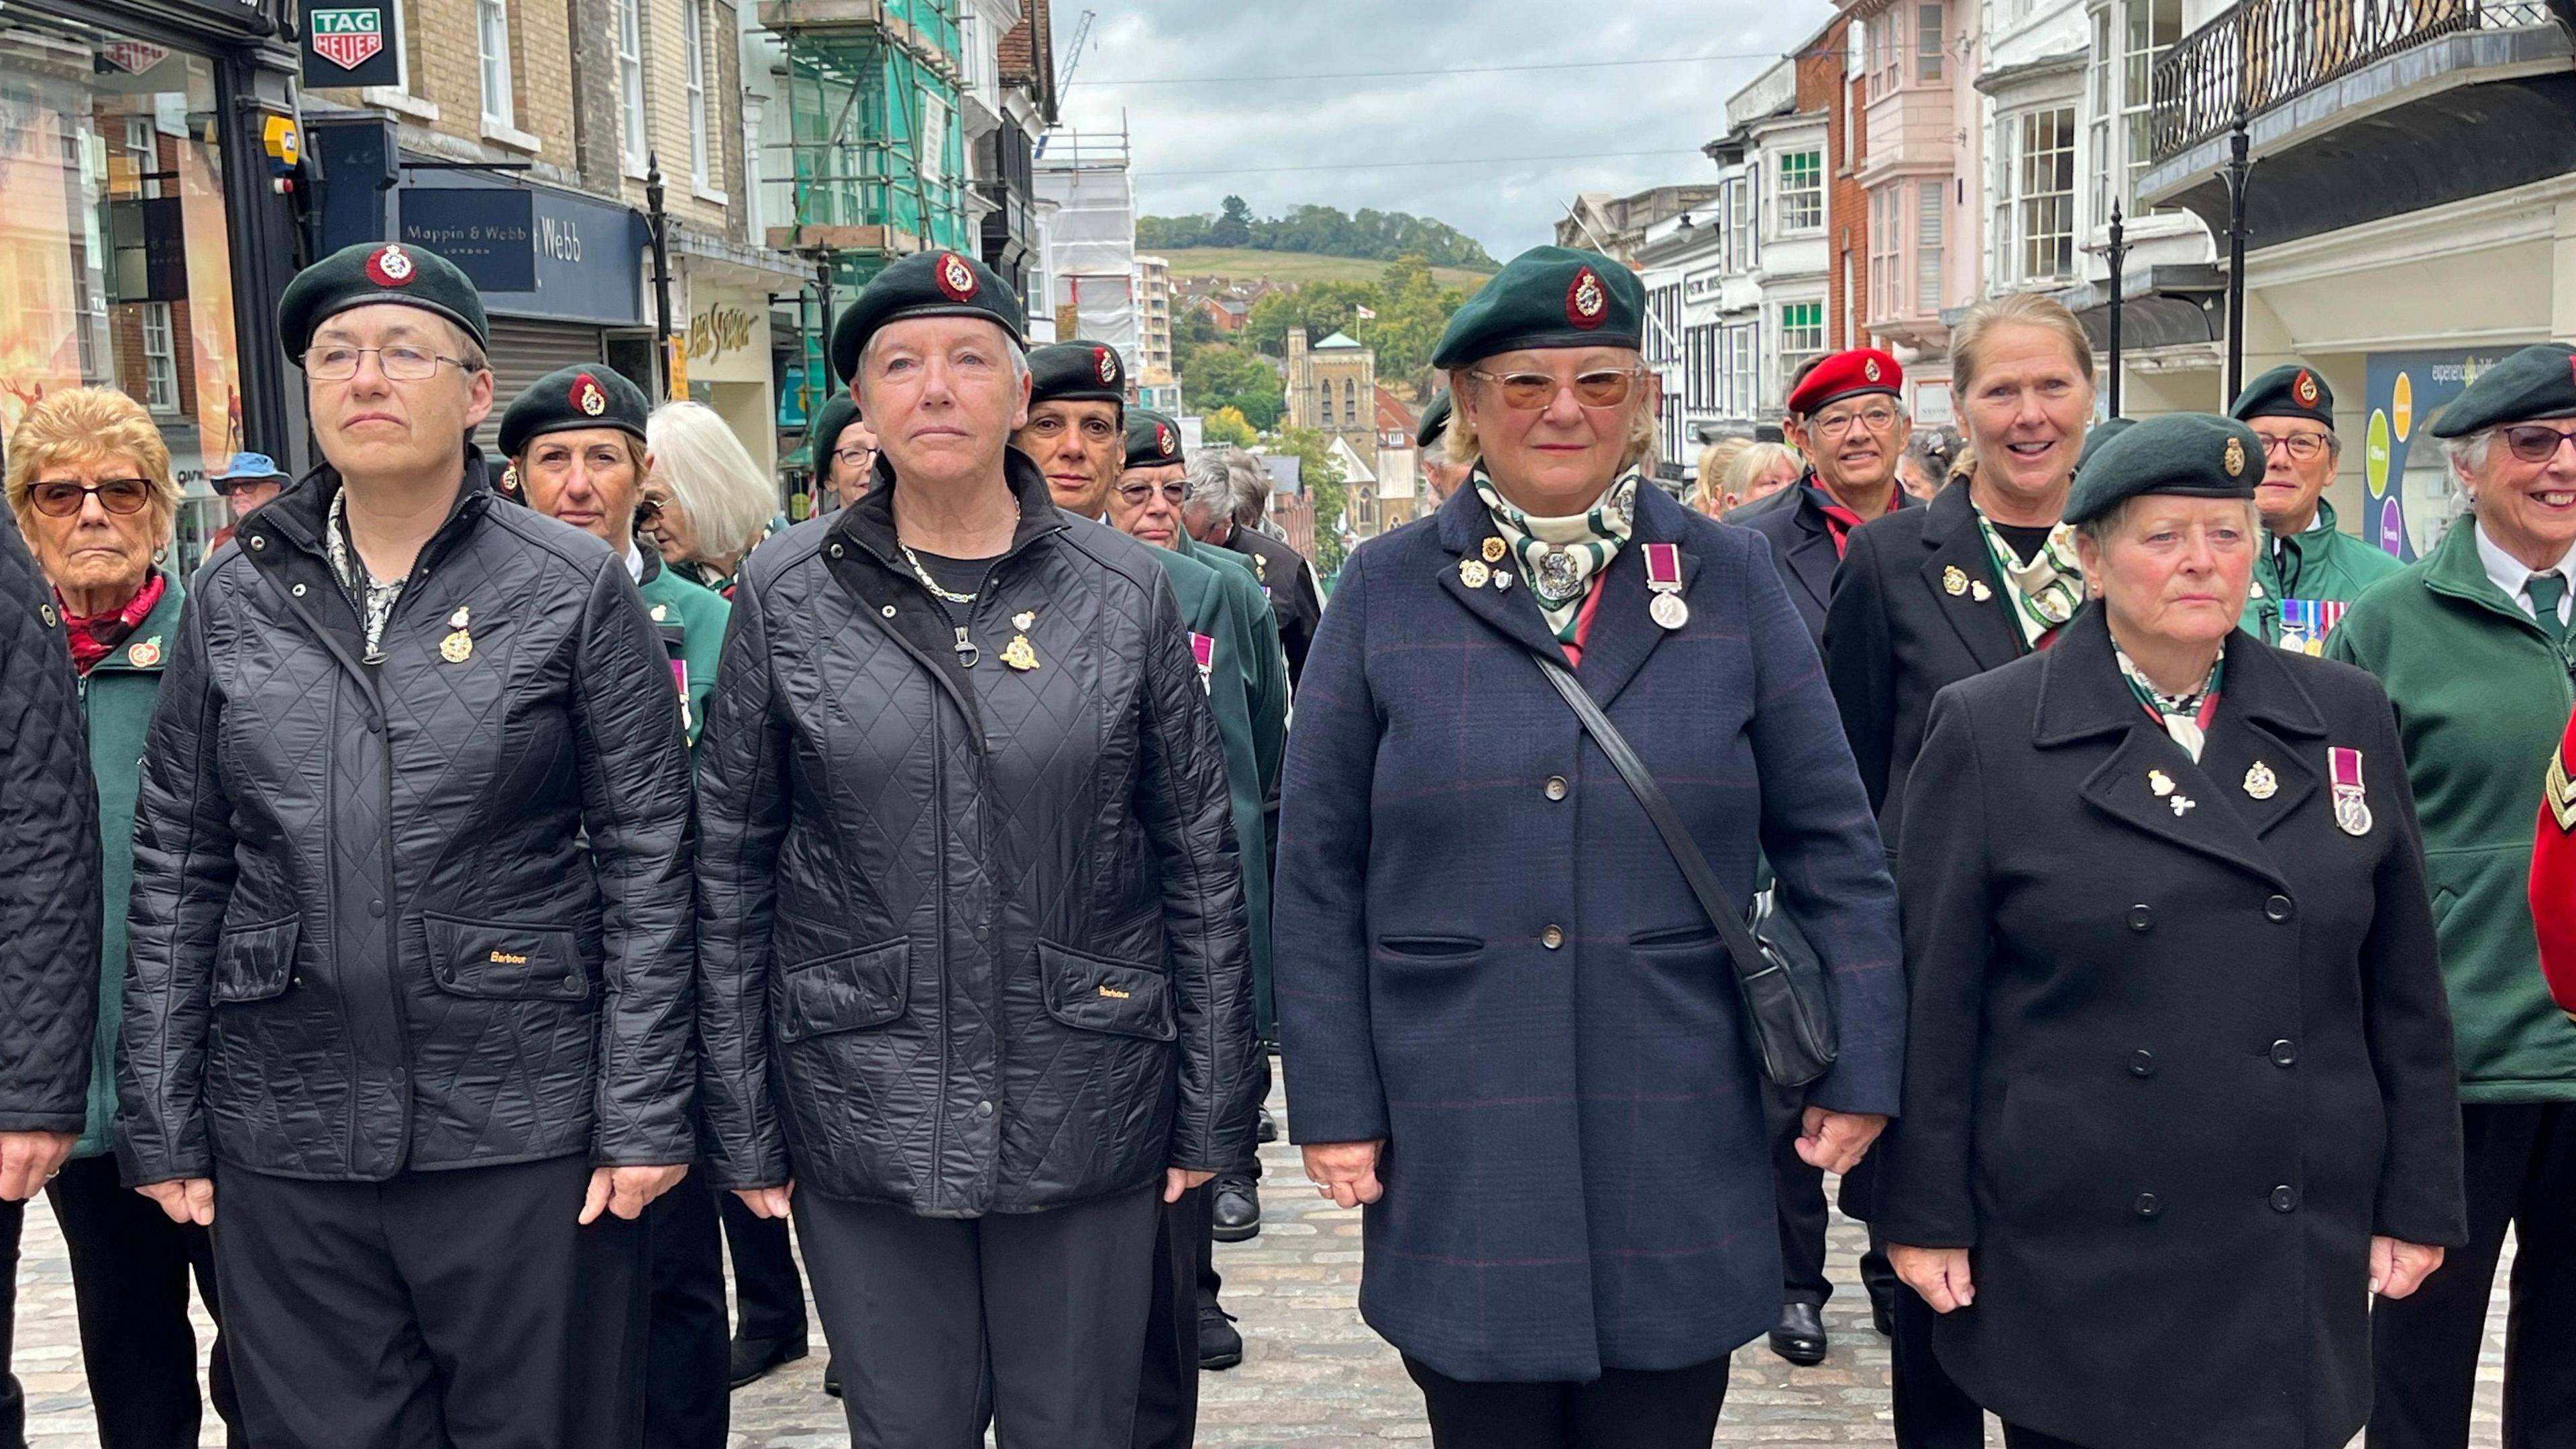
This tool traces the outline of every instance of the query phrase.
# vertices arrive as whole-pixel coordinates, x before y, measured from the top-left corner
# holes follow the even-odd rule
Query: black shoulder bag
[[[1635,752],[1573,673],[1555,660],[1533,651],[1534,660],[1638,799],[1720,937],[1736,973],[1749,1040],[1767,1079],[1783,1087],[1801,1087],[1827,1074],[1837,1058],[1838,1046],[1823,983],[1824,971],[1811,946],[1765,892],[1757,901],[1751,927],[1726,893],[1667,798]]]

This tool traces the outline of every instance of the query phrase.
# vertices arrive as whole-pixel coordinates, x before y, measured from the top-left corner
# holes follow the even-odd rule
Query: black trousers
[[[962,1219],[928,1219],[896,1206],[837,1201],[807,1191],[795,1194],[794,1219],[819,1314],[841,1375],[852,1449],[981,1449],[988,1414],[1002,1449],[1086,1449],[1127,1444],[1132,1433],[1153,1281],[1152,1258],[1159,1204],[1159,1185],[1043,1212]]]
[[[2504,1449],[2568,1449],[2576,1444],[2576,1102],[2462,1106],[2466,1197],[2471,1243],[2446,1255],[2445,1264],[2406,1300],[2378,1300],[2373,1309],[2374,1411],[2367,1433],[2368,1449],[2460,1449],[2468,1443],[2477,1364],[2484,1344],[2487,1311],[2505,1230],[2511,1225],[2518,1245],[2509,1291],[2502,1433]]]
[[[1891,1345],[1891,1405],[1894,1419],[1893,1436],[1898,1449],[1984,1449],[1984,1409],[1959,1388],[1933,1350],[1933,1326],[1939,1315],[1920,1295],[1900,1281],[1894,1284]],[[1873,1226],[1873,1250],[1881,1248]]]
[[[1833,1286],[1824,1269],[1830,1215],[1824,1187],[1824,1172],[1801,1159],[1795,1145],[1801,1130],[1803,1106],[1798,1093],[1771,1088],[1768,1116],[1771,1129],[1777,1227],[1783,1266],[1783,1301],[1823,1305],[1831,1296]]]
[[[1721,1412],[1728,1384],[1729,1359],[1723,1357],[1678,1370],[1653,1372],[1610,1369],[1592,1382],[1471,1382],[1452,1379],[1407,1355],[1404,1366],[1424,1394],[1434,1449],[1707,1449]]]
[[[643,1217],[650,1246],[650,1324],[645,1358],[644,1443],[647,1449],[726,1449],[729,1423],[729,1338],[721,1240],[716,1195],[696,1170],[647,1208]]]
[[[2073,1442],[2007,1423],[2002,1428],[2007,1449],[2084,1449]]]
[[[23,1222],[23,1203],[0,1201],[0,1449],[25,1449],[25,1410],[22,1388],[11,1369],[11,1349],[14,1339],[16,1273]]]
[[[1142,1379],[1131,1443],[1135,1449],[1190,1449],[1194,1441],[1200,1368],[1197,1323],[1203,1294],[1212,1302],[1213,1291],[1199,1274],[1200,1258],[1212,1255],[1213,1183],[1186,1192],[1177,1203],[1161,1204],[1154,1248],[1153,1285],[1145,1336]]]
[[[208,1392],[234,1446],[243,1444],[238,1403],[226,1350],[209,1230],[173,1222],[156,1202],[122,1185],[112,1155],[69,1160],[45,1191],[67,1244],[84,1366],[102,1449],[195,1449],[202,1417],[195,1331],[187,1314],[192,1278],[218,1328],[208,1356]]]
[[[793,1253],[789,1220],[761,1218],[731,1192],[716,1193],[724,1238],[732,1263],[735,1297],[735,1336],[750,1342],[772,1342],[806,1338],[808,1331],[804,1283]]]
[[[642,1262],[642,1233],[608,1216],[588,1230],[575,1226],[591,1168],[574,1156],[509,1166],[404,1173],[382,1183],[308,1182],[219,1166],[216,1175],[215,1261],[230,1356],[248,1437],[260,1449],[543,1449],[619,1442],[626,1427],[611,1410],[617,1385],[636,1383],[628,1323],[642,1321],[643,1279],[617,1264]]]

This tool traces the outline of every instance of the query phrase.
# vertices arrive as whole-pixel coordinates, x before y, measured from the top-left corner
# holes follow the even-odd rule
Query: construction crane
[[[1070,87],[1083,55],[1090,31],[1097,17],[1097,11],[1087,9],[1081,12],[1074,32],[1065,53],[1067,57],[1056,80],[1056,88],[1059,106],[1063,95]],[[1043,157],[1051,135],[1040,137],[1033,153],[1033,157]]]

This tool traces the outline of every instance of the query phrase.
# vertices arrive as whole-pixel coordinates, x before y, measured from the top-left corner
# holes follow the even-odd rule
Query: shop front
[[[770,321],[774,294],[795,294],[811,277],[791,256],[729,242],[675,225],[672,232],[673,267],[680,284],[674,299],[674,331],[680,333],[681,377],[688,397],[716,411],[766,473],[776,475],[781,454],[776,356]]]
[[[128,5],[102,0],[69,14],[15,3],[0,12],[0,429],[10,430],[45,394],[79,386],[112,386],[140,400],[165,436],[183,492],[171,564],[192,570],[227,517],[205,478],[242,450],[266,451],[293,466],[306,460],[269,318],[293,262],[293,224],[261,140],[266,116],[285,116],[295,56],[267,11],[234,3]]]

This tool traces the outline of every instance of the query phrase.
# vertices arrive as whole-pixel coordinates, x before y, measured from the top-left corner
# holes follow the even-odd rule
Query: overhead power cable
[[[1176,177],[1244,175],[1320,171],[1360,171],[1376,169],[1499,165],[1538,162],[1583,161],[1702,155],[1698,148],[1675,148],[1658,150],[1579,153],[1399,161],[1322,163],[1301,165],[1142,171],[1130,173],[1136,179]]]
[[[1243,74],[1219,76],[1145,76],[1109,79],[1093,78],[1090,84],[1135,86],[1296,82],[1429,77],[1745,61],[1765,61],[1785,58],[1786,52],[1769,51],[1591,61],[1576,61],[1479,66],[1451,66],[1375,71],[1290,74]]]

